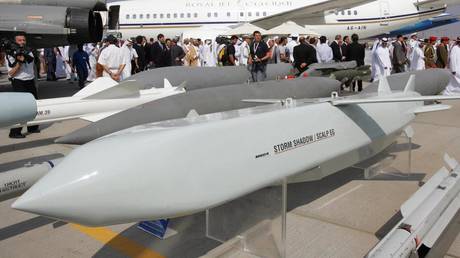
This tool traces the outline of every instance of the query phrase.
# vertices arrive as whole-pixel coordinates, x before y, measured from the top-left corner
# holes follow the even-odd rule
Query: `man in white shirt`
[[[250,53],[250,47],[251,39],[248,35],[244,35],[246,36],[243,36],[243,41],[241,45],[240,46],[240,65],[247,66]]]
[[[299,36],[298,34],[291,34],[290,39],[291,37],[291,41],[286,45],[286,47],[290,55],[290,62],[293,63],[294,63],[294,56],[293,51],[294,53],[294,46],[295,48],[298,44],[298,40]]]
[[[5,62],[8,70],[8,76],[12,83],[12,87],[14,92],[26,92],[31,93],[37,100],[38,98],[37,89],[35,85],[35,70],[34,57],[31,51],[26,48],[26,39],[25,34],[19,33],[14,38],[15,42],[21,49],[21,51],[15,51],[15,53],[7,53]],[[25,138],[26,136],[21,133],[22,127],[10,129],[9,137],[17,139]],[[40,131],[38,126],[29,126],[27,129],[29,133],[39,133]]]
[[[319,63],[328,63],[332,62],[333,58],[334,58],[332,49],[327,43],[327,39],[325,36],[321,36],[320,39],[320,43],[317,47],[317,58]]]
[[[377,48],[376,52],[377,62],[377,67],[379,71],[380,76],[385,76],[385,77],[390,75],[392,70],[392,64],[390,56],[390,51],[388,47],[388,38],[382,38],[382,40],[381,45]],[[381,78],[376,78],[377,80]]]
[[[123,71],[126,65],[124,62],[123,57],[122,51],[116,45],[118,41],[113,35],[110,35],[106,38],[109,44],[101,53],[99,58],[98,63],[103,66],[104,70],[103,75],[105,77],[109,77],[116,81],[120,81],[122,76]]]

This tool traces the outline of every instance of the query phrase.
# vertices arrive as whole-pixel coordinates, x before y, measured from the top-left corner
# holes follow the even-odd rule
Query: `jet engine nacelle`
[[[57,6],[29,5],[0,4],[0,38],[10,38],[17,32],[23,32],[27,34],[27,46],[34,48],[39,48],[101,41],[103,33],[103,26],[101,14],[90,9],[82,8]]]
[[[74,0],[0,0],[0,4],[4,4],[27,5],[38,5],[53,6],[72,7],[90,9],[98,11],[106,11],[106,0],[80,0],[76,1]]]

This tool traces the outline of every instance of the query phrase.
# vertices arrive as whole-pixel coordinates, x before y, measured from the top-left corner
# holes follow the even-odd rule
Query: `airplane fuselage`
[[[149,6],[149,2],[138,0],[136,1],[125,1],[112,3],[112,5],[120,5],[119,30],[125,38],[134,37],[138,35],[146,35],[151,38],[162,32],[168,37],[181,36],[184,31],[202,28],[204,37],[214,34],[208,30],[222,33],[230,26],[263,18],[299,8],[324,2],[324,0],[303,0],[299,1],[287,0],[270,1],[262,0],[250,0],[246,1],[236,0],[215,1],[205,0],[195,1],[183,0],[164,2],[159,6]],[[445,6],[439,5],[433,5],[420,7],[416,7],[417,0],[404,1],[394,0],[379,0],[357,6],[351,9],[326,11],[321,18],[312,17],[307,24],[301,24],[320,34],[331,38],[338,34],[349,35],[357,32],[363,39],[383,34],[387,34],[404,27],[442,14],[445,10]]]

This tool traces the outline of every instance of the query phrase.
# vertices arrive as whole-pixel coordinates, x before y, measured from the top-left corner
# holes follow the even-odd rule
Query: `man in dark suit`
[[[330,45],[331,49],[332,47],[333,55],[333,60],[336,62],[341,62],[342,60],[342,47],[341,47],[343,43],[342,41],[342,37],[341,35],[337,35],[335,38],[335,39]]]
[[[348,45],[351,43],[350,38],[349,36],[344,36],[343,39],[341,46],[342,54],[342,61],[345,61],[347,58],[347,53]]]
[[[138,69],[136,69],[136,66],[131,66],[133,67],[133,71],[132,74],[133,74],[144,71],[147,65],[146,55],[144,46],[143,45],[143,37],[141,36],[137,36],[136,38],[136,42],[133,46],[133,47],[136,51],[138,55]]]
[[[403,37],[402,35],[398,35],[397,37],[397,41],[393,43],[393,61],[392,59],[393,66],[393,70],[397,73],[401,73],[405,72],[405,65],[407,62],[407,55]]]
[[[294,57],[294,64],[296,68],[297,68],[299,72],[298,75],[302,74],[304,71],[308,69],[309,65],[313,64],[318,62],[317,57],[316,51],[314,47],[306,43],[305,38],[301,37],[299,40],[300,44],[298,46],[294,47],[293,53]]]
[[[156,68],[160,67],[164,67],[166,66],[166,62],[167,50],[165,43],[165,37],[163,34],[159,34],[157,37],[158,40],[152,45],[151,50],[151,57]]]
[[[363,66],[364,66],[365,52],[365,47],[364,45],[359,43],[359,37],[357,34],[353,34],[351,38],[352,38],[352,43],[347,46],[347,54],[346,61],[356,61],[358,66],[358,67]],[[363,84],[362,80],[358,80],[360,81],[357,81],[358,85],[358,90],[360,93],[363,89]],[[354,91],[356,86],[356,82],[353,82],[353,84],[351,90]]]

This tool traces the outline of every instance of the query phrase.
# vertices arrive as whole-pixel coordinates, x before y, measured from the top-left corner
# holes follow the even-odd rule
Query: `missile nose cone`
[[[85,209],[81,210],[88,199],[88,196],[83,191],[84,187],[88,185],[85,181],[85,176],[76,179],[70,178],[70,181],[64,180],[54,174],[49,174],[37,183],[13,203],[11,207],[14,209],[32,213],[47,217],[56,218],[60,220],[67,221],[79,222],[79,216],[86,214]],[[57,169],[57,171],[51,171],[50,173],[56,173],[66,174],[67,167],[64,165],[63,169]],[[89,222],[84,222],[81,224],[92,224]],[[87,179],[92,175],[86,175]]]
[[[157,171],[151,163],[151,157],[146,158],[144,154],[149,152],[140,147],[129,152],[119,146],[124,146],[129,149],[133,146],[140,146],[140,142],[146,142],[145,136],[112,139],[104,139],[91,142],[76,149],[67,156],[64,160],[33,186],[13,204],[11,208],[65,221],[90,226],[104,226],[146,220],[159,214],[159,218],[164,217],[162,213],[155,213],[158,207],[160,212],[164,210],[161,202],[157,202],[160,206],[154,206],[157,196],[149,194],[152,180],[145,180],[153,171]],[[139,174],[142,169],[133,170],[132,163],[139,166],[144,163],[148,163],[149,173]],[[147,194],[150,198],[144,198]]]

